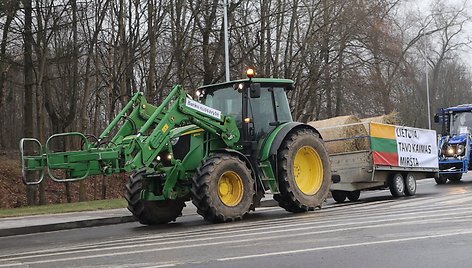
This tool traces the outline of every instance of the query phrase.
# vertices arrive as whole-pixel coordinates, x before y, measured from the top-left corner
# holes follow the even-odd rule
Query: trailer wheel
[[[181,199],[157,201],[151,201],[141,200],[140,195],[143,188],[144,174],[144,170],[136,172],[130,176],[126,187],[125,198],[128,203],[128,209],[133,215],[136,220],[145,225],[152,225],[168,223],[176,220],[177,217],[181,216],[182,211],[185,206],[185,201]]]
[[[304,212],[312,210],[316,207],[320,207],[328,195],[331,182],[331,175],[330,164],[327,151],[317,133],[307,129],[300,129],[288,134],[278,151],[278,178],[280,194],[275,194],[274,198],[279,204],[279,206],[290,212]]]
[[[416,193],[416,186],[417,186],[416,182],[416,178],[414,174],[415,173],[407,173],[405,179],[405,191],[404,191],[406,196],[414,196]]]
[[[334,200],[338,203],[343,203],[346,199],[347,196],[345,191],[336,190],[332,190],[334,191],[331,191],[332,196]]]
[[[254,186],[255,183],[250,170],[242,160],[234,156],[223,154],[217,154],[206,159],[202,165],[197,171],[192,179],[192,186],[191,190],[193,203],[197,208],[197,213],[204,217],[204,219],[210,222],[227,222],[242,219],[249,211],[253,206],[253,202],[255,193]]]
[[[399,173],[395,173],[389,180],[389,188],[392,195],[392,196],[397,197],[404,195],[405,188],[405,184],[403,176]]]
[[[446,175],[442,174],[441,175],[440,173],[438,178],[435,178],[435,182],[439,185],[441,185],[446,184],[448,179]]]
[[[351,191],[347,192],[347,198],[351,201],[358,201],[360,196],[360,190],[355,190],[357,191]]]

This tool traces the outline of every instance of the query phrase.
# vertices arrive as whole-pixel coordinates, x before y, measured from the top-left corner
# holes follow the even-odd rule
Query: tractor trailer
[[[352,145],[345,147],[345,151],[330,154],[332,172],[338,175],[339,182],[330,186],[333,199],[339,203],[344,202],[347,198],[351,201],[357,201],[362,191],[368,190],[389,189],[393,197],[408,196],[416,195],[416,181],[421,179],[438,177],[438,164],[436,138],[436,132],[431,130],[377,123],[356,123],[352,124],[327,127],[333,129],[345,129],[345,136],[333,139],[325,135],[324,139],[327,146],[333,143]],[[318,128],[323,133],[327,128]],[[358,131],[348,131],[353,129]]]

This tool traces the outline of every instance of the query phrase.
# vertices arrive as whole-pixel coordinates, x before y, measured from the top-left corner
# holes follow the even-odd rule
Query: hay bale
[[[329,154],[357,151],[360,150],[367,150],[369,146],[368,142],[368,138],[355,138],[358,137],[366,137],[368,134],[360,119],[352,115],[336,117],[324,120],[307,122],[308,124],[316,128],[320,133],[325,141],[325,144]]]
[[[360,120],[364,123],[380,123],[385,124],[398,125],[400,124],[400,120],[398,116],[398,113],[394,111],[386,115],[382,115],[374,117],[366,118]]]

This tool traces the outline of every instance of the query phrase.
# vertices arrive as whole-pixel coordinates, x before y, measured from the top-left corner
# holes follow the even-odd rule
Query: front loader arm
[[[220,136],[223,141],[231,148],[240,138],[240,134],[236,124],[233,118],[229,116],[218,115],[217,111],[194,101],[188,98],[186,93],[181,86],[175,86],[173,90],[160,106],[156,109],[147,122],[140,129],[133,145],[126,150],[130,152],[137,149],[141,152],[136,155],[132,161],[128,161],[125,166],[125,171],[130,171],[142,167],[149,167],[153,161],[169,141],[170,134],[170,130],[177,126],[188,124],[194,124],[213,134]],[[162,118],[157,124],[149,136],[142,138],[144,134],[152,125],[161,114]],[[215,114],[209,115],[204,113],[205,109],[208,111],[216,111]],[[169,104],[171,104],[166,111],[164,107]],[[199,104],[200,109],[194,107]]]
[[[83,180],[90,175],[96,175],[100,174],[109,175],[113,173],[128,172],[142,168],[152,168],[157,156],[170,142],[170,130],[177,126],[194,124],[213,134],[219,136],[228,147],[232,147],[239,139],[240,134],[234,119],[230,116],[223,115],[218,111],[190,99],[180,85],[176,85],[160,105],[156,107],[148,103],[141,92],[137,92],[93,143],[83,140],[83,135],[79,133],[68,133],[56,134],[49,138],[44,151],[38,141],[33,139],[24,139],[20,142],[23,174],[23,181],[27,184],[38,184],[42,179],[42,173],[40,180],[32,181],[25,177],[30,172],[47,169],[50,176],[53,180],[60,182]],[[58,152],[49,150],[51,140],[69,136],[82,136],[82,148],[78,151],[64,151]],[[28,142],[38,144],[40,153],[32,156],[25,148]],[[63,170],[66,178],[58,178],[54,175],[57,170]],[[119,122],[125,120],[121,127],[117,129],[113,138],[109,140],[109,135],[118,127]]]

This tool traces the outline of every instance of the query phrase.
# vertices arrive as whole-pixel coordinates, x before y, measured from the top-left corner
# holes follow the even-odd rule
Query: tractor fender
[[[254,167],[252,163],[247,156],[236,150],[227,148],[219,148],[221,149],[213,150],[212,153],[224,153],[233,155],[238,157],[246,163],[253,173],[255,176],[256,174],[255,179],[258,175],[258,173],[257,171]]]
[[[308,129],[312,130],[319,135],[320,138],[322,139],[321,135],[318,130],[310,125],[298,122],[289,122],[284,124],[283,124],[278,127],[271,132],[266,139],[264,143],[263,147],[261,151],[261,160],[265,160],[272,156],[277,155],[278,150],[286,137],[290,133],[299,129]]]

